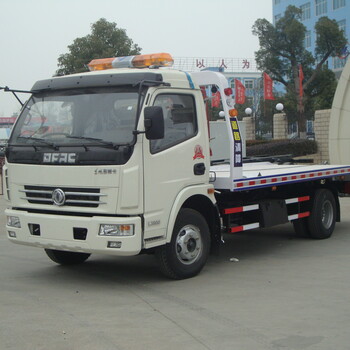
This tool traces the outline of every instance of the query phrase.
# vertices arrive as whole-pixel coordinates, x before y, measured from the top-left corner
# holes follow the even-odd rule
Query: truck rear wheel
[[[71,265],[83,263],[85,261],[89,258],[90,254],[86,253],[71,252],[65,251],[55,250],[49,249],[45,249],[45,251],[48,257],[53,261],[58,264],[65,265]]]
[[[185,208],[180,210],[174,226],[171,242],[157,249],[156,254],[162,273],[171,278],[176,279],[182,279],[192,277],[198,274],[206,263],[210,249],[210,232],[206,221],[202,215],[196,211],[192,209]]]
[[[335,226],[337,214],[337,209],[335,199],[333,194],[330,190],[326,189],[320,189],[316,191],[313,201],[313,205],[311,213],[308,219],[308,225],[309,237],[317,239],[324,239],[329,238],[332,234]]]

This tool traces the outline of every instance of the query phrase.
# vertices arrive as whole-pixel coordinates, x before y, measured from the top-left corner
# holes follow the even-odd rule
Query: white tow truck
[[[211,249],[221,244],[223,233],[233,233],[261,227],[267,227],[292,221],[296,230],[313,238],[321,239],[330,237],[340,216],[338,193],[349,194],[350,165],[298,165],[267,162],[245,162],[242,155],[242,141],[231,89],[222,74],[208,71],[191,73],[170,69],[173,59],[168,53],[92,60],[89,65],[91,72],[47,79],[35,83],[10,136],[3,173],[4,196],[8,202],[6,231],[11,242],[43,248],[54,262],[65,265],[82,263],[93,253],[129,256],[147,252],[154,253],[164,274],[175,279],[187,278],[198,274],[205,264]],[[202,91],[209,86],[215,86],[221,95],[227,144],[227,159],[218,159],[210,140],[210,133]]]

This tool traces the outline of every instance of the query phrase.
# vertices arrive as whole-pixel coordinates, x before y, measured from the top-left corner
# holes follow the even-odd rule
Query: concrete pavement
[[[212,256],[200,275],[191,279],[180,281],[167,280],[158,271],[154,257],[145,255],[136,257],[118,258],[106,256],[93,256],[83,265],[72,267],[60,267],[50,261],[41,249],[12,244],[6,239],[4,209],[6,205],[1,195],[0,241],[0,349],[13,350],[96,350],[181,349],[202,350],[206,349],[263,350],[269,349],[346,350],[350,349],[350,293],[350,198],[341,198],[342,222],[337,224],[336,231],[331,239],[318,241],[295,237],[291,224],[283,225],[270,229],[256,230],[226,237],[226,243],[219,256]]]

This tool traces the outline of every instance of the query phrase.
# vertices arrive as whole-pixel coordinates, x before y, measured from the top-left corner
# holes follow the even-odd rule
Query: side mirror
[[[150,107],[145,107],[144,112],[144,118],[145,134],[147,139],[152,140],[163,139],[164,137],[164,119],[163,110],[161,107],[157,106],[152,106]]]
[[[8,145],[4,144],[0,144],[0,158],[4,158],[5,157],[6,147]]]

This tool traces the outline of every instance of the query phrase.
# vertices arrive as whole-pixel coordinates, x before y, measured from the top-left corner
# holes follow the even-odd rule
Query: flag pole
[[[299,116],[298,129],[299,139],[301,135],[301,131],[300,131],[302,123],[304,122],[304,117],[303,119],[304,114],[303,107],[303,85],[304,75],[301,64],[299,64],[299,70],[298,74],[299,80]],[[305,133],[305,139],[306,137],[306,125],[304,125],[303,130],[302,132]],[[302,135],[303,137],[301,138],[304,138],[304,135]]]

